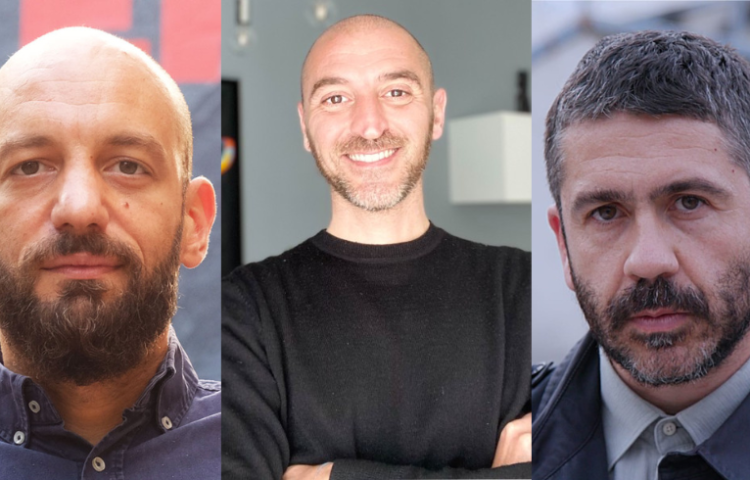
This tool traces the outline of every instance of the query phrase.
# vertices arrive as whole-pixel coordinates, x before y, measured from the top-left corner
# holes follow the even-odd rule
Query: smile
[[[361,153],[354,154],[354,153],[347,155],[350,159],[357,162],[370,163],[376,162],[382,160],[391,156],[398,150],[395,149],[388,150],[384,150],[379,152],[367,154]]]

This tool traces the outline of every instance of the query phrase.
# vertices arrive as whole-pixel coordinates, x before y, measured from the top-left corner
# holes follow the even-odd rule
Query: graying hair
[[[607,118],[619,112],[656,117],[669,114],[715,123],[724,134],[729,154],[750,176],[750,64],[732,48],[693,33],[666,31],[643,31],[604,37],[583,57],[550,108],[546,119],[545,154],[548,182],[559,212],[562,213],[560,196],[561,186],[564,179],[562,142],[565,129],[582,121]]]

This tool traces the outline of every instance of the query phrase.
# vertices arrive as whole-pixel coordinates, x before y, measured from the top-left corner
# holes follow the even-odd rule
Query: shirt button
[[[100,457],[95,457],[92,461],[92,465],[95,470],[99,472],[104,471],[106,467],[104,460]]]
[[[171,419],[167,416],[163,416],[165,417],[162,417],[161,422],[163,426],[166,430],[170,430],[173,426]]]
[[[16,431],[13,438],[14,443],[18,445],[23,444],[25,440],[25,436],[24,432],[20,431]]]
[[[662,430],[665,435],[670,436],[671,436],[675,434],[677,429],[676,425],[672,422],[667,422],[662,425]]]
[[[38,413],[40,410],[40,406],[37,401],[33,400],[29,402],[28,406],[30,410],[34,413]]]

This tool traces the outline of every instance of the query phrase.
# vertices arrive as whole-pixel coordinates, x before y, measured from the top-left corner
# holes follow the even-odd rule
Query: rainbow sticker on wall
[[[235,162],[237,153],[236,142],[233,138],[229,137],[222,136],[222,144],[221,167],[221,173],[222,175],[231,169]]]

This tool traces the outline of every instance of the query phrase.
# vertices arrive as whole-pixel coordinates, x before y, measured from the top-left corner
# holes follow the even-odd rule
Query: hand
[[[509,422],[503,429],[500,436],[492,466],[493,468],[511,464],[531,462],[532,424],[531,412],[520,418]]]
[[[333,464],[332,462],[328,462],[321,465],[290,465],[284,473],[282,480],[330,480],[330,475],[332,470]]]

